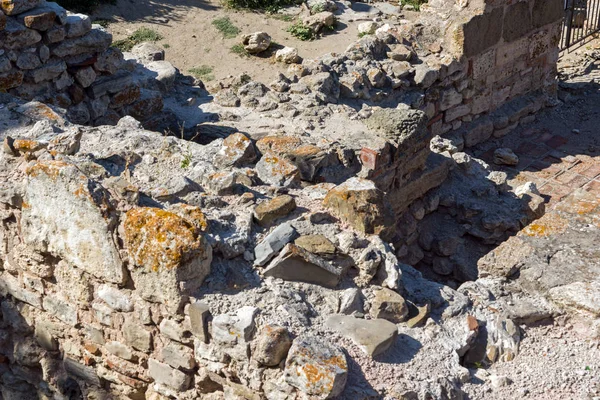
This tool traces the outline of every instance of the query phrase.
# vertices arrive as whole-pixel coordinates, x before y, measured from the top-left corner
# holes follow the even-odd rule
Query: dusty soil
[[[278,72],[287,70],[287,65],[274,62],[270,54],[243,58],[231,52],[231,47],[240,42],[239,37],[227,39],[210,23],[215,19],[227,16],[235,26],[241,30],[241,34],[259,31],[267,31],[278,45],[298,48],[301,58],[315,58],[326,53],[343,51],[358,38],[357,25],[361,22],[372,18],[373,9],[369,6],[358,8],[356,15],[350,18],[344,18],[339,22],[335,31],[313,41],[301,41],[285,31],[293,22],[282,20],[282,14],[276,16],[250,11],[238,11],[225,8],[219,0],[168,0],[159,2],[148,0],[118,0],[116,5],[105,5],[99,8],[93,16],[97,19],[104,19],[112,21],[108,27],[115,40],[124,39],[140,27],[149,27],[160,33],[165,38],[157,43],[165,48],[165,58],[186,74],[190,68],[206,65],[213,68],[213,74],[216,80],[245,73],[256,80],[267,83],[273,80]],[[354,14],[352,10],[339,2],[339,13]],[[295,8],[284,11],[291,16],[296,15],[301,8]]]

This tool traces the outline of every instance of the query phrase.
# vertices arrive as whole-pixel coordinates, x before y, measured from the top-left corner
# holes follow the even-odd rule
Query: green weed
[[[143,42],[155,42],[161,40],[163,37],[157,32],[147,27],[143,27],[138,29],[131,35],[127,39],[118,40],[113,42],[113,46],[120,49],[122,51],[129,51],[136,45]]]
[[[316,36],[314,32],[311,28],[306,26],[302,24],[303,23],[299,21],[289,27],[288,27],[287,31],[293,36],[303,41],[314,40]]]
[[[212,25],[222,34],[224,38],[228,39],[230,38],[234,38],[240,33],[240,29],[235,26],[230,20],[229,17],[222,17],[224,18],[219,18],[212,21]]]
[[[204,81],[209,81],[214,80],[213,69],[212,67],[205,65],[201,65],[203,66],[195,67],[190,69],[189,72],[191,74],[195,77]]]

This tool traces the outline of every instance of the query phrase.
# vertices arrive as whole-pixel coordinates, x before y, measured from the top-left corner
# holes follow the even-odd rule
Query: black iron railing
[[[561,50],[567,49],[581,42],[600,31],[600,0],[565,0],[565,15],[560,46]]]

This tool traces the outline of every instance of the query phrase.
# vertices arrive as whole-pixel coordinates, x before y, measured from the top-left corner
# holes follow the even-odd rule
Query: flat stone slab
[[[289,281],[297,281],[316,284],[328,287],[336,287],[342,276],[343,272],[342,268],[335,266],[323,259],[293,244],[287,244],[279,255],[271,263],[264,273],[264,276],[269,276]]]
[[[384,352],[392,346],[396,339],[398,334],[397,326],[393,323],[383,319],[366,320],[344,315],[331,315],[326,322],[327,327],[340,333],[340,334],[349,338],[367,354],[372,357],[376,356]]]

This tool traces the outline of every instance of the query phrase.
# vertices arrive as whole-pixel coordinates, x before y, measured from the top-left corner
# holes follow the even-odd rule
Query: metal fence
[[[583,41],[589,37],[600,31],[600,0],[565,0],[565,16],[560,46],[561,50],[567,49]]]

